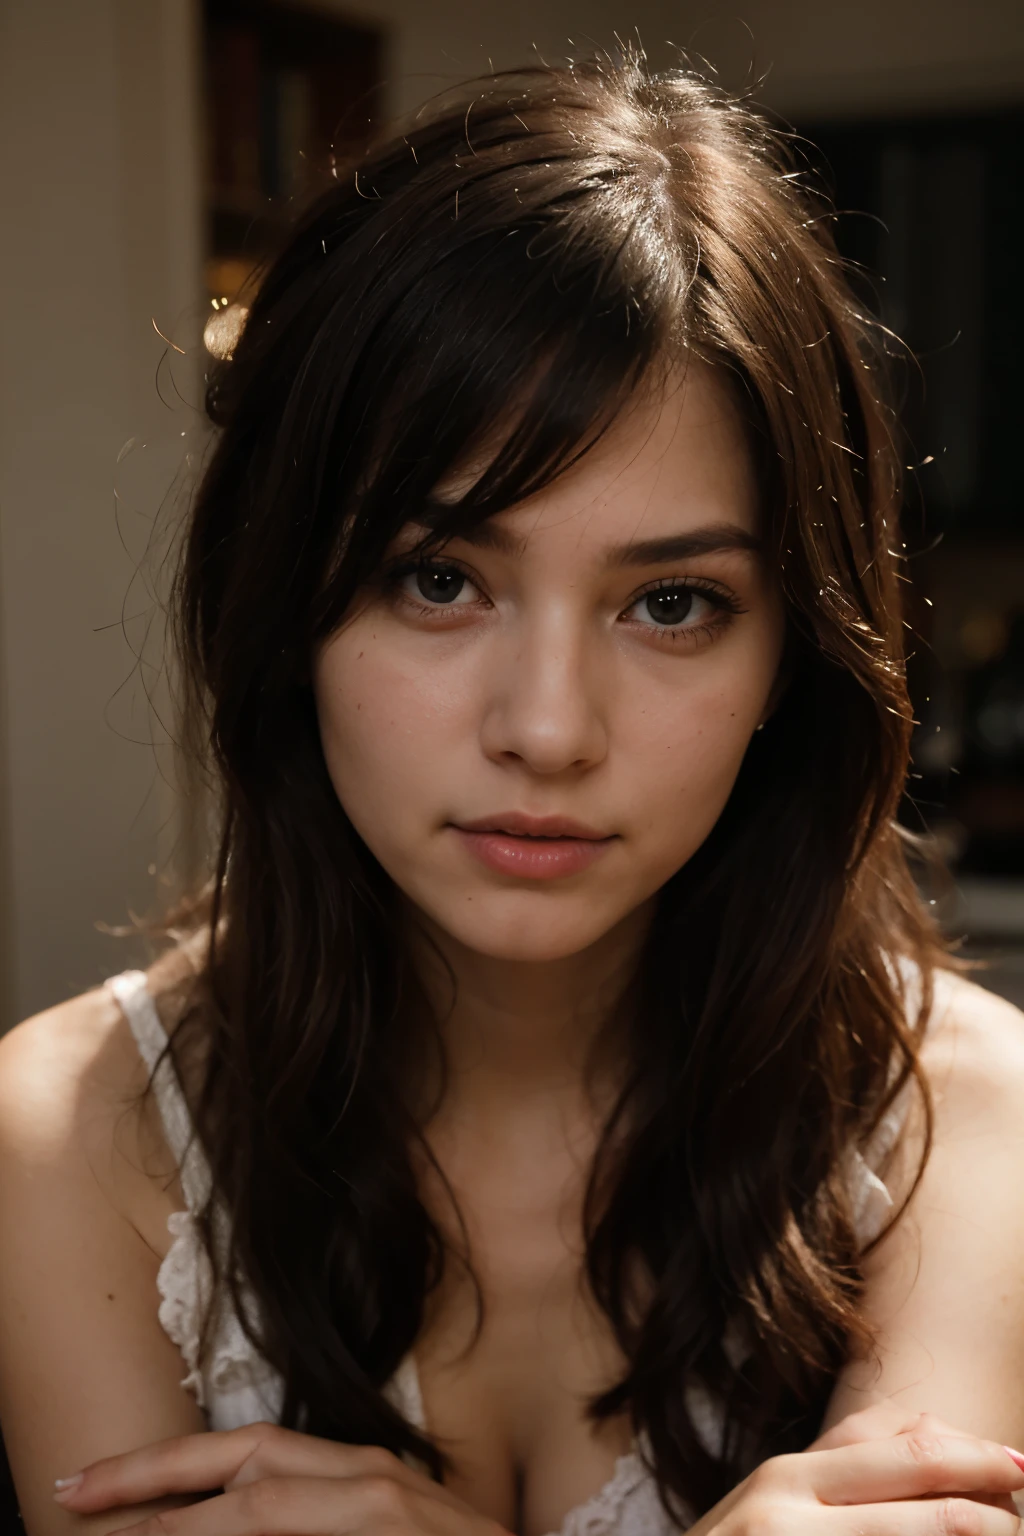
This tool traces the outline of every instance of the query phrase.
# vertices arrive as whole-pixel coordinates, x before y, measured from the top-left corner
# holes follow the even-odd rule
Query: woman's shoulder
[[[28,1120],[42,1135],[75,1113],[85,1091],[94,1110],[106,1103],[123,1108],[125,1100],[139,1098],[148,1080],[148,1070],[141,1058],[135,1034],[114,986],[104,984],[43,1011],[15,1026],[0,1041],[0,1112],[4,1122]],[[160,1022],[162,1034],[170,1034],[188,1006],[200,970],[196,942],[192,940],[173,945],[145,970],[145,993]]]
[[[957,1205],[966,1219],[970,1210],[978,1211],[995,1188],[1017,1205],[1016,1192],[1024,1178],[1024,1012],[957,971],[939,968],[932,976],[932,1001],[920,1057],[932,1104],[932,1135],[926,1173],[914,1205],[920,1215],[923,1204],[935,1205],[937,1189],[950,1212]],[[920,1166],[925,1130],[922,1102],[914,1096],[901,1144],[888,1177],[897,1198],[908,1193]]]
[[[1024,1122],[1024,1011],[964,975],[947,969],[934,972],[932,1006],[921,1056],[935,1098],[937,1114],[942,1118],[983,1113],[998,1118],[1004,1115],[1015,1126]],[[984,970],[976,972],[983,980]]]
[[[1024,1161],[1024,1012],[970,979],[961,971],[939,966],[932,971],[929,980],[931,999],[919,1053],[920,1065],[928,1088],[932,1111],[929,1165],[933,1170],[945,1156],[953,1156],[957,1169],[969,1177],[976,1158],[985,1162],[994,1156],[1008,1168]],[[917,1181],[925,1148],[927,1122],[923,1098],[908,1084],[864,1150],[869,1168],[884,1175],[888,1207],[902,1207]],[[914,1024],[923,989],[920,970],[908,962],[902,969],[908,1000],[908,1022]]]
[[[863,1260],[865,1287],[861,1308],[875,1338],[871,1350],[850,1361],[830,1410],[830,1420],[889,1395],[915,1410],[974,1420],[984,1434],[1019,1419],[1019,1351],[1024,1332],[1024,1202],[1019,1196],[1024,1177],[1024,1016],[1016,1007],[964,976],[941,968],[933,976],[933,999],[921,1059],[935,1111],[929,1157],[922,1163],[924,1125],[917,1095],[907,1135],[899,1150],[895,1181],[887,1170],[898,1214]]]
[[[147,1073],[114,992],[104,986],[61,1003],[21,1023],[0,1040],[0,1315],[17,1323],[0,1330],[0,1377],[3,1387],[4,1433],[19,1489],[42,1489],[58,1464],[75,1466],[134,1444],[200,1429],[199,1412],[180,1388],[181,1355],[161,1326],[158,1307],[159,1273],[172,1239],[166,1222],[176,1204],[167,1157],[144,1105]],[[30,1529],[47,1529],[44,1491],[24,1507]]]
[[[145,1089],[146,1074],[127,1021],[112,991],[102,986],[54,1006],[18,1024],[0,1040],[0,1147],[15,1150],[22,1156],[52,1158],[67,1144],[79,1141],[98,1116],[111,1117]]]
[[[87,1168],[105,1197],[158,1247],[162,1247],[167,1211],[180,1203],[174,1160],[168,1148],[158,1104],[146,1092],[151,1070],[140,1051],[136,1033],[113,987],[106,984],[54,1006],[18,1024],[0,1040],[0,1179],[5,1165],[15,1168],[17,1180],[33,1169],[51,1178],[77,1179]],[[186,1004],[197,973],[191,954],[176,946],[146,970],[146,993],[165,1033],[172,1030]]]

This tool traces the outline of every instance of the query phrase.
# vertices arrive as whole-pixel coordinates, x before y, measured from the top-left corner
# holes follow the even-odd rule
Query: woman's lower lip
[[[498,831],[471,832],[456,827],[452,828],[471,852],[481,863],[498,872],[535,880],[552,879],[580,872],[597,860],[614,839],[552,838],[537,838],[510,834]]]

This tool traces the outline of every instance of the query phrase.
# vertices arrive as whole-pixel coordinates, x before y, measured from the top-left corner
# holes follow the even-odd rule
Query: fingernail
[[[1024,1454],[1008,1446],[1003,1446],[1003,1448],[1015,1463],[1020,1470],[1024,1473]]]
[[[84,1472],[79,1472],[70,1477],[55,1479],[54,1485],[55,1491],[53,1497],[59,1501],[65,1500],[71,1497],[83,1480]]]

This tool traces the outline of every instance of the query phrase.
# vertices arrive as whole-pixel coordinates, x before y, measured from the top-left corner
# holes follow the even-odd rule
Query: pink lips
[[[615,839],[568,817],[530,817],[518,811],[458,824],[451,827],[479,861],[496,872],[534,880],[554,879],[581,872],[597,860]]]

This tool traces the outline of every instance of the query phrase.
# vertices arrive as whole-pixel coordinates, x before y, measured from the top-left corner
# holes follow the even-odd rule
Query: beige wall
[[[191,11],[185,0],[3,0],[0,45],[0,173],[6,229],[0,245],[0,633],[5,715],[4,1002],[8,1020],[91,984],[131,955],[94,928],[96,918],[116,923],[149,903],[159,824],[166,811],[153,752],[122,737],[147,738],[149,727],[140,678],[118,623],[125,603],[130,638],[139,641],[150,602],[132,574],[161,491],[153,465],[177,430],[153,385],[162,348],[150,318],[168,330],[197,298],[199,250],[194,134]],[[146,445],[117,466],[118,451],[132,437]],[[115,516],[115,487],[128,491],[119,532]]]
[[[896,111],[1022,98],[1024,91],[1024,7],[1019,0],[742,0],[502,0],[356,0],[320,0],[322,6],[387,22],[393,28],[392,99],[399,108],[412,105],[443,81],[485,68],[489,55],[498,68],[513,65],[528,57],[533,42],[547,55],[567,52],[569,37],[582,53],[590,40],[611,47],[615,37],[638,36],[659,67],[672,62],[672,43],[708,57],[732,84],[743,80],[752,64],[757,76],[769,71],[762,97],[779,110],[816,116],[853,114],[867,110]]]
[[[168,802],[152,751],[123,737],[146,739],[150,724],[131,650],[116,625],[125,602],[131,639],[138,641],[151,601],[132,578],[189,414],[162,406],[153,379],[163,348],[150,319],[170,334],[189,334],[199,312],[199,213],[193,0],[4,0],[0,9],[0,178],[7,221],[0,253],[0,786],[3,797],[0,942],[3,1017],[8,1021],[93,982],[130,956],[92,926],[150,906],[155,890],[148,869],[168,841]],[[656,0],[361,0],[346,9],[389,26],[390,104],[406,109],[448,79],[528,58],[531,43],[550,56],[637,32],[658,64],[671,60],[666,38],[719,61],[729,82],[772,64],[763,95],[780,110],[808,115],[884,111],[1024,98],[1024,39],[1019,0],[756,0],[679,4]],[[118,452],[132,438],[148,445],[117,466]],[[125,551],[114,516],[114,487],[121,490]]]
[[[742,6],[716,3],[713,13],[719,18],[740,13],[751,30],[757,67],[771,67],[763,96],[782,111],[807,116],[844,116],[870,111],[892,113],[1024,99],[1024,6],[1017,0],[843,0],[747,0]],[[742,52],[734,31],[720,20],[707,30],[712,40],[718,31],[732,35],[731,58]]]

